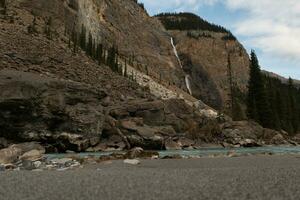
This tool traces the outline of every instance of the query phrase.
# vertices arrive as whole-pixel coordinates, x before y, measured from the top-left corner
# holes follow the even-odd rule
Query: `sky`
[[[149,14],[152,15],[162,12],[192,12],[211,22],[224,26],[234,34],[250,53],[252,48],[255,50],[259,59],[262,69],[274,72],[288,78],[289,77],[300,80],[300,0],[138,0],[144,4]]]

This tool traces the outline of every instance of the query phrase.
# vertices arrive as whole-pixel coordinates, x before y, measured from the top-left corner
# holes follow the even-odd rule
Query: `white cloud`
[[[206,5],[213,5],[220,0],[139,0],[142,2],[146,4],[148,6],[147,7],[151,8],[151,14],[156,14],[161,12],[172,11],[177,11],[175,12],[184,11],[192,11],[197,12],[201,6]]]
[[[238,23],[234,25],[236,34],[247,37],[246,43],[263,51],[263,53],[278,56],[285,60],[290,59],[300,65],[300,0],[227,0],[226,4],[230,10],[244,10],[247,14],[247,19],[241,19]]]

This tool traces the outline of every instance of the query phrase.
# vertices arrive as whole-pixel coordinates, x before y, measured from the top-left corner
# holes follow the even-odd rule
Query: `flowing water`
[[[173,48],[173,51],[176,57],[181,68],[183,68],[180,58],[179,58],[177,50],[174,44],[174,41],[172,37],[171,38],[171,44]]]
[[[176,155],[180,155],[184,157],[206,156],[219,156],[226,155],[229,153],[234,151],[235,154],[239,155],[254,154],[252,155],[259,154],[269,154],[267,153],[276,154],[300,154],[300,147],[272,146],[268,147],[264,147],[246,148],[236,148],[232,149],[228,148],[205,148],[194,150],[170,150],[160,151],[158,152],[160,157]],[[81,157],[91,156],[98,157],[112,154],[113,152],[98,152],[94,153],[77,153],[76,156]],[[70,156],[72,154],[47,154],[46,157],[50,159],[57,158],[62,158]],[[116,153],[126,153],[121,151],[120,151]]]
[[[181,68],[183,69],[183,66],[179,57],[178,54],[176,47],[175,47],[173,38],[171,36],[171,44],[173,48],[173,51],[176,57]],[[185,76],[185,80],[186,88],[187,88],[190,95],[192,95],[192,90],[190,84],[190,76],[186,74]]]
[[[186,86],[188,90],[190,95],[192,95],[192,90],[190,84],[190,77],[191,76],[187,75],[186,74],[185,79]]]

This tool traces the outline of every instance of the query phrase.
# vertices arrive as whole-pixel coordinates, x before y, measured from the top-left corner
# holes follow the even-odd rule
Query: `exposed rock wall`
[[[249,57],[246,51],[238,41],[234,40],[222,39],[227,34],[223,33],[206,32],[205,37],[202,31],[193,31],[193,34],[198,33],[200,37],[191,37],[187,35],[188,31],[169,31],[174,37],[176,42],[176,46],[183,61],[184,70],[191,75],[192,83],[192,89],[195,97],[201,99],[209,105],[222,111],[226,105],[226,103],[229,99],[230,90],[229,77],[228,59],[230,59],[231,65],[232,77],[235,85],[241,92],[246,93],[249,76]]]

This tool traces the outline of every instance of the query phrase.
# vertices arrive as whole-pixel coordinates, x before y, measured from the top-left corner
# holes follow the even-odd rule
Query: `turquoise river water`
[[[246,148],[236,148],[232,149],[228,148],[206,148],[194,150],[172,150],[158,151],[160,157],[176,155],[180,155],[184,157],[206,156],[219,156],[226,155],[231,152],[233,152],[237,155],[258,154],[300,154],[300,147],[272,146],[268,147],[264,147]],[[76,153],[76,156],[82,157],[91,156],[98,157],[112,154],[114,152],[97,152],[93,153]],[[59,154],[47,154],[46,157],[50,159],[57,158],[62,158],[67,156],[71,154],[65,154],[61,153]],[[123,152],[117,152],[120,153],[125,153]]]

